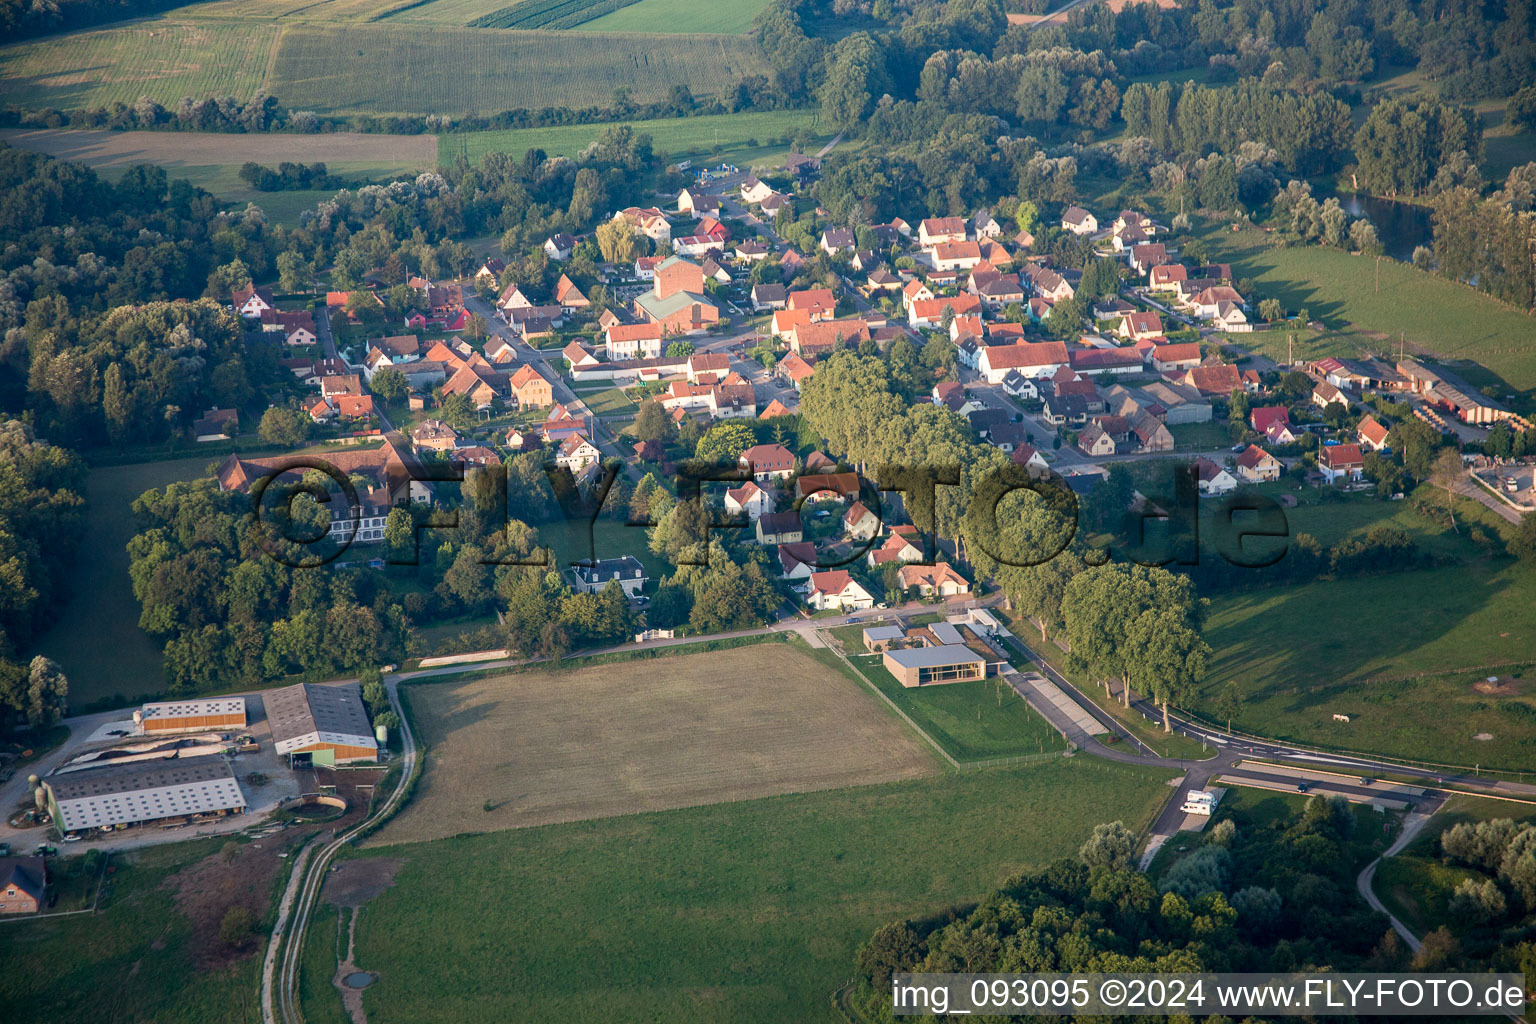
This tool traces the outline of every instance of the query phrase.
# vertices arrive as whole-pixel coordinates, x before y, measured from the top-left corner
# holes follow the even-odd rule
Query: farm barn
[[[134,720],[139,732],[148,735],[223,729],[243,729],[247,724],[246,704],[243,697],[222,698],[169,702],[146,703],[134,713]]]
[[[332,687],[302,683],[267,693],[264,698],[275,752],[284,755],[306,755],[312,763],[325,765],[378,759],[378,748],[361,697],[361,687],[355,683]]]

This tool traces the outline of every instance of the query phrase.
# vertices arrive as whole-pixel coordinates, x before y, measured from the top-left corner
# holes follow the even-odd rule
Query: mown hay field
[[[516,0],[426,0],[426,2],[413,3],[394,12],[387,18],[391,22],[437,24],[459,26],[468,26],[477,19],[493,13],[517,6]]]
[[[89,108],[119,102],[131,104],[144,94],[168,106],[185,97],[233,96],[247,100],[260,89],[281,31],[276,24],[149,19],[114,27],[40,39],[0,48],[0,92],[9,103],[25,107]]]
[[[750,31],[754,19],[768,4],[768,0],[739,0],[702,6],[692,0],[640,0],[580,25],[578,30],[604,32],[719,33],[743,34]]]
[[[422,779],[412,800],[373,842],[382,843],[422,841],[458,835],[913,778],[936,771],[938,762],[913,732],[857,684],[787,644],[769,645],[551,671],[532,671],[477,680],[416,685],[409,690],[414,725],[429,751]]]
[[[182,15],[200,18],[236,18],[246,21],[281,20],[285,22],[308,21],[328,23],[377,21],[419,4],[419,0],[214,0],[214,2],[198,4],[179,10]],[[481,0],[488,6],[492,0]]]
[[[766,65],[750,38],[733,36],[652,36],[454,28],[388,24],[343,26],[295,25],[284,31],[266,89],[291,108],[328,112],[487,114],[519,108],[607,106],[617,86],[628,86],[635,102],[660,100],[676,84],[686,84],[695,95],[719,94],[747,75],[766,73]]]
[[[14,146],[84,163],[97,168],[124,167],[147,162],[169,168],[238,165],[251,160],[271,167],[283,161],[323,162],[336,173],[342,167],[374,168],[379,174],[398,173],[403,175],[431,169],[436,164],[437,144],[434,136],[340,133],[317,135],[265,134],[238,135],[215,133],[49,129],[2,129],[0,139]]]

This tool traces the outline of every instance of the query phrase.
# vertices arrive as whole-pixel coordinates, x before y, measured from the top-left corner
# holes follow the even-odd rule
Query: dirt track
[[[236,165],[251,160],[271,167],[282,161],[341,163],[373,163],[430,168],[436,165],[437,141],[434,135],[415,136],[349,133],[312,135],[193,133],[130,131],[126,132],[60,129],[2,129],[0,139],[14,146],[102,167],[148,162],[168,167],[183,166]]]

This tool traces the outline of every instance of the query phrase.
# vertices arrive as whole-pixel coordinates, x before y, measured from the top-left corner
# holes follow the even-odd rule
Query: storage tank
[[[387,744],[388,738],[388,726],[381,724],[375,727],[375,733],[377,741],[381,745]]]
[[[135,709],[132,713],[132,718],[136,731],[143,732],[143,714],[142,709]]]

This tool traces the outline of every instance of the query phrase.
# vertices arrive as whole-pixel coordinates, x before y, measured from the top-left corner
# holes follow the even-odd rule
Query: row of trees
[[[69,576],[83,513],[84,465],[70,451],[36,440],[27,425],[0,415],[0,734],[22,724],[44,730],[63,716],[67,704],[68,682],[56,663],[40,655],[24,662],[20,656],[70,594]]]

